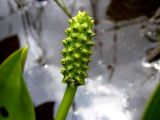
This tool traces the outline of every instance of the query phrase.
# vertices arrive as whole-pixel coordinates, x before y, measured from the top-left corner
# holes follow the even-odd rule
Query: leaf
[[[142,120],[160,120],[160,82],[155,89],[146,105],[146,107],[141,119]]]
[[[15,52],[4,61],[0,66],[0,120],[35,120],[34,108],[32,103],[31,98],[27,89],[23,76],[23,69],[25,62],[26,57],[27,55],[28,47],[23,47],[25,48],[20,49]]]

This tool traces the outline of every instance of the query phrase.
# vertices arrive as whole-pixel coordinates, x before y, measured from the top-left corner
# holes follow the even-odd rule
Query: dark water
[[[160,5],[160,0],[112,0],[110,4],[107,8],[106,12],[107,16],[109,16],[111,20],[116,21],[130,20],[141,16],[145,16],[149,18],[152,17]]]
[[[0,57],[1,55],[0,60],[0,64],[11,54],[15,51],[20,48],[19,39],[17,35],[14,35],[10,36],[0,41]]]

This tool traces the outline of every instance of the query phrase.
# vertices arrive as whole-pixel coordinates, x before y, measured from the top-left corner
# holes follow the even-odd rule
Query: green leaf
[[[146,107],[142,117],[141,120],[160,120],[160,82],[155,89],[146,105]]]
[[[35,116],[34,109],[32,102],[23,77],[23,70],[25,62],[26,57],[27,55],[28,47],[23,47],[25,48],[20,49],[7,58],[0,66],[0,120],[35,120]]]

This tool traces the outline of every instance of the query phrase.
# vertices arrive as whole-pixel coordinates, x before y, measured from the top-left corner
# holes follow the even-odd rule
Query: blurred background
[[[60,72],[61,65],[60,60],[62,59],[61,50],[63,49],[62,40],[66,37],[64,31],[68,26],[68,16],[60,7],[56,2],[59,1],[62,5],[66,7],[72,16],[76,16],[77,10],[86,11],[91,15],[95,22],[94,31],[96,35],[93,39],[96,44],[93,48],[92,62],[90,64],[89,76],[86,80],[86,85],[79,87],[69,114],[67,120],[139,120],[140,116],[143,112],[145,103],[148,98],[159,81],[160,59],[160,0],[64,0],[0,0],[0,63],[10,54],[15,50],[29,43],[29,52],[24,73],[25,79],[32,98],[36,113],[36,120],[52,120],[52,117],[56,112],[65,90],[66,85],[61,83],[63,77]]]

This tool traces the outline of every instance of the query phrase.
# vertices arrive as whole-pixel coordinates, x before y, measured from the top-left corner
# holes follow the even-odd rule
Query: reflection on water
[[[87,85],[84,87],[80,88],[77,94],[76,100],[75,101],[77,105],[77,109],[74,114],[78,117],[81,116],[81,119],[79,118],[76,119],[79,120],[87,120],[88,118],[91,120],[118,120],[119,118],[123,120],[132,120],[133,118],[129,110],[125,109],[128,107],[128,101],[127,103],[128,96],[123,89],[120,89],[112,85],[108,84],[109,85],[102,83],[104,82],[106,78],[102,75],[101,75],[99,76],[98,76],[93,80],[88,79],[87,81]]]

